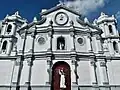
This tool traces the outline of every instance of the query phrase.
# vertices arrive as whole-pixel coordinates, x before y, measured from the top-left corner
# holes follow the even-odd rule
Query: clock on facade
[[[59,25],[64,25],[68,22],[68,18],[69,19],[67,14],[63,12],[60,12],[56,14],[55,19],[55,23]]]

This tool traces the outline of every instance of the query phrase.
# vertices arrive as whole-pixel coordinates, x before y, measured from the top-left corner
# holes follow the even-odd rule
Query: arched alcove
[[[12,25],[10,23],[7,28],[7,32],[10,33],[12,29]]]
[[[57,40],[57,49],[60,50],[64,50],[65,48],[65,38],[61,36],[62,37],[58,37]]]
[[[109,27],[109,30],[110,34],[113,34],[112,25],[107,26]]]
[[[113,48],[115,52],[118,52],[118,45],[114,40],[113,44]]]
[[[53,65],[52,70],[52,79],[51,86],[51,90],[71,90],[71,75],[69,63],[68,65],[67,63],[63,61],[58,61],[60,62],[57,62]],[[66,87],[61,87],[61,83],[63,82],[65,86]],[[63,75],[60,74],[61,72],[62,74]]]
[[[4,41],[2,46],[2,50],[5,51],[7,47],[7,41]]]

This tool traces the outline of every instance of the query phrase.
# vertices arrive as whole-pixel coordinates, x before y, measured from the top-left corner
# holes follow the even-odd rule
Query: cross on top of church
[[[59,4],[62,5],[64,5],[66,1],[67,0],[62,1],[64,0],[59,0]]]

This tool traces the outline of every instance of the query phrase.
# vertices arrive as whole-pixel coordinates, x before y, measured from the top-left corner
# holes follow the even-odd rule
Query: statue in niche
[[[64,50],[64,45],[61,41],[59,44],[59,48],[60,50]]]
[[[66,88],[65,81],[65,74],[63,70],[64,69],[59,69],[60,81],[60,90],[65,89]]]
[[[64,50],[65,48],[65,41],[63,37],[59,37],[57,40],[57,49]]]

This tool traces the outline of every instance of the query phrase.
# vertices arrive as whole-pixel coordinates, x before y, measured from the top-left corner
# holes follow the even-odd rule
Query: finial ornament
[[[19,14],[18,10],[16,13],[15,11],[15,15],[18,16]]]
[[[35,16],[33,19],[33,22],[37,22],[37,18]]]
[[[85,23],[89,23],[88,19],[85,17],[84,20]]]
[[[104,16],[106,14],[103,12],[101,12],[101,16]]]
[[[19,11],[16,11],[14,15],[13,16],[15,15],[16,16],[20,18],[22,17],[19,15]]]
[[[8,13],[5,18],[9,17]]]
[[[62,5],[65,3],[61,0],[59,0],[59,4]]]

